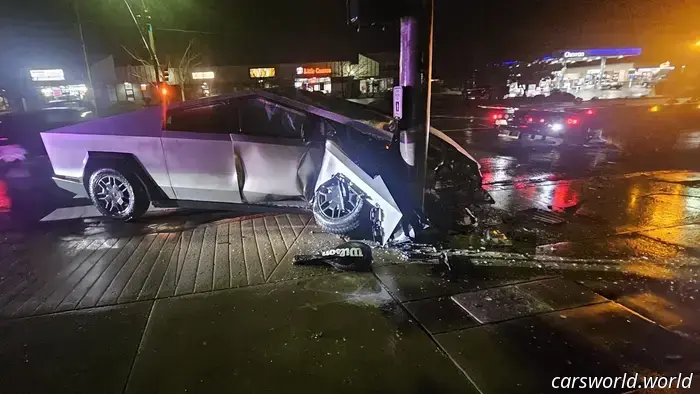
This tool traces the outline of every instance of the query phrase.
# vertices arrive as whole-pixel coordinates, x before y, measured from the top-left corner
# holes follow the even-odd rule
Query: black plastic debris
[[[340,271],[370,271],[372,260],[372,252],[370,247],[362,242],[352,241],[340,245],[334,248],[318,252],[311,255],[295,255],[293,262],[296,265],[322,265],[326,264]]]

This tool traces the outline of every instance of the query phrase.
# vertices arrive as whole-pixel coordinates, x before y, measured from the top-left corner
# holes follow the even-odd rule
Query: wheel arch
[[[152,202],[169,200],[169,198],[163,190],[159,187],[134,154],[128,153],[93,151],[88,151],[85,165],[83,171],[83,185],[89,193],[89,188],[90,176],[97,170],[101,168],[109,168],[125,170],[130,172],[136,176],[144,185],[149,198]]]

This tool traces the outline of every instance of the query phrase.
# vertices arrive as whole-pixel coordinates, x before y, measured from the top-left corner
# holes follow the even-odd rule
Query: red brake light
[[[492,119],[496,120],[497,118],[498,120],[498,116],[499,115],[496,114],[492,115]]]
[[[593,109],[589,109],[586,111],[586,115],[591,116],[595,114],[595,111]]]
[[[542,117],[539,121],[540,123],[544,123],[545,121],[544,117],[543,119]]]
[[[532,117],[528,117],[530,118],[527,118],[527,123],[533,123],[534,119]]]
[[[568,118],[566,121],[567,124],[570,125],[577,125],[579,122],[579,120],[575,118]]]

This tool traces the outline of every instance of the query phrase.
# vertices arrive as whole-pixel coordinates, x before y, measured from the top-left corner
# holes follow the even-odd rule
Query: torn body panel
[[[314,176],[314,171],[309,169],[306,163],[314,157],[319,157],[323,148],[305,144],[299,140],[249,136],[232,134],[233,147],[234,155],[240,168],[238,172],[238,183],[241,187],[241,197],[244,202],[255,203],[301,199],[305,198],[305,186],[308,182],[308,176]],[[299,174],[302,169],[304,174]]]
[[[389,240],[392,234],[400,222],[403,215],[397,205],[393,197],[380,175],[372,178],[349,158],[336,143],[329,140],[326,143],[326,149],[316,185],[316,191],[324,184],[339,174],[343,176],[354,185],[363,193],[368,204],[380,209],[382,214],[382,238],[381,242],[384,244]]]

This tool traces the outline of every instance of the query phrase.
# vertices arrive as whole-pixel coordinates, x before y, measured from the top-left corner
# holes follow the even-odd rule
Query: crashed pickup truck
[[[253,91],[152,108],[57,129],[41,134],[53,168],[56,185],[90,199],[104,216],[126,220],[138,218],[151,206],[241,210],[243,206],[266,210],[281,209],[310,209],[323,231],[344,235],[363,227],[370,229],[375,240],[384,244],[406,228],[403,221],[417,212],[407,199],[409,179],[400,157],[398,139],[389,129],[390,118],[359,105],[320,94],[289,89]],[[488,203],[491,197],[482,189],[479,164],[460,146],[441,132],[432,129],[429,151],[428,189],[437,193],[442,189],[458,192],[466,204]]]

